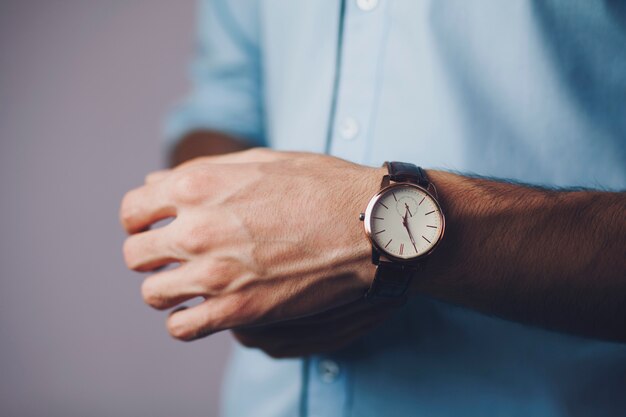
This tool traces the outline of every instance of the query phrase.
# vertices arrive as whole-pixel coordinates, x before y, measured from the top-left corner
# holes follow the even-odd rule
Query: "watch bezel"
[[[445,232],[445,216],[437,198],[427,189],[419,185],[409,182],[395,182],[380,189],[370,200],[366,208],[363,221],[366,235],[375,250],[382,256],[391,261],[406,264],[411,264],[420,261],[431,254],[437,247],[442,240]],[[371,218],[373,209],[376,203],[390,190],[394,188],[407,187],[407,186],[417,189],[425,194],[435,203],[441,222],[441,232],[437,240],[429,250],[412,258],[401,258],[394,256],[378,245],[372,237],[371,224]]]

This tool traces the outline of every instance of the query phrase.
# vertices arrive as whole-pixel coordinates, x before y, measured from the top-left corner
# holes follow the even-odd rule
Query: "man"
[[[145,185],[128,193],[121,206],[122,224],[131,235],[123,246],[127,265],[137,271],[151,271],[174,262],[181,265],[149,275],[141,289],[146,302],[159,310],[175,307],[196,296],[206,298],[200,305],[175,309],[166,322],[171,335],[191,341],[228,328],[245,347],[236,348],[226,383],[224,413],[228,416],[505,416],[626,415],[626,195],[626,72],[626,23],[623,4],[616,1],[482,2],[393,0],[259,1],[218,0],[201,4],[194,93],[175,111],[167,129],[173,164],[180,166],[148,175]],[[149,230],[151,224],[168,216],[176,219],[165,227]],[[237,152],[252,146],[275,148]]]

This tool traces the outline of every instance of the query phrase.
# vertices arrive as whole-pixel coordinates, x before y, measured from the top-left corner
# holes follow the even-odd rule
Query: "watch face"
[[[402,260],[411,260],[430,252],[440,240],[444,229],[444,218],[439,205],[433,197],[424,189],[416,185],[405,183],[401,183],[385,188],[370,201],[365,214],[365,228],[372,242],[383,255]]]

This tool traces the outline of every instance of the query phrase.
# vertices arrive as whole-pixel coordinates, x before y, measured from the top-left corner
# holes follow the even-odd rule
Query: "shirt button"
[[[354,118],[350,117],[346,117],[341,123],[339,127],[339,133],[341,137],[347,140],[354,139],[358,135],[359,131],[359,127],[358,123]]]
[[[326,383],[331,383],[335,381],[338,377],[340,373],[340,368],[338,363],[332,360],[328,359],[324,359],[319,362],[318,369],[321,380]]]
[[[362,10],[365,11],[370,11],[374,9],[378,4],[378,0],[357,0],[356,2],[358,7]]]

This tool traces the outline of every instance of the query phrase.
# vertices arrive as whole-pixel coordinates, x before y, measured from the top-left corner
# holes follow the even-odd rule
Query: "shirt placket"
[[[367,162],[368,150],[379,86],[381,66],[387,27],[386,11],[389,0],[346,0],[340,62],[332,129],[330,137],[329,154],[363,164]]]
[[[308,359],[307,363],[308,369],[306,373],[308,375],[306,408],[304,413],[306,417],[340,417],[346,414],[348,403],[348,385],[349,375],[347,363],[331,355],[315,356]]]
[[[370,134],[380,80],[380,62],[382,58],[387,26],[386,11],[388,0],[345,0],[341,53],[338,69],[338,81],[335,96],[335,107],[329,143],[329,153],[334,156],[364,164],[367,158]],[[311,357],[307,363],[305,390],[306,404],[304,411],[306,417],[341,417],[349,414],[350,373],[347,359],[331,355]]]

